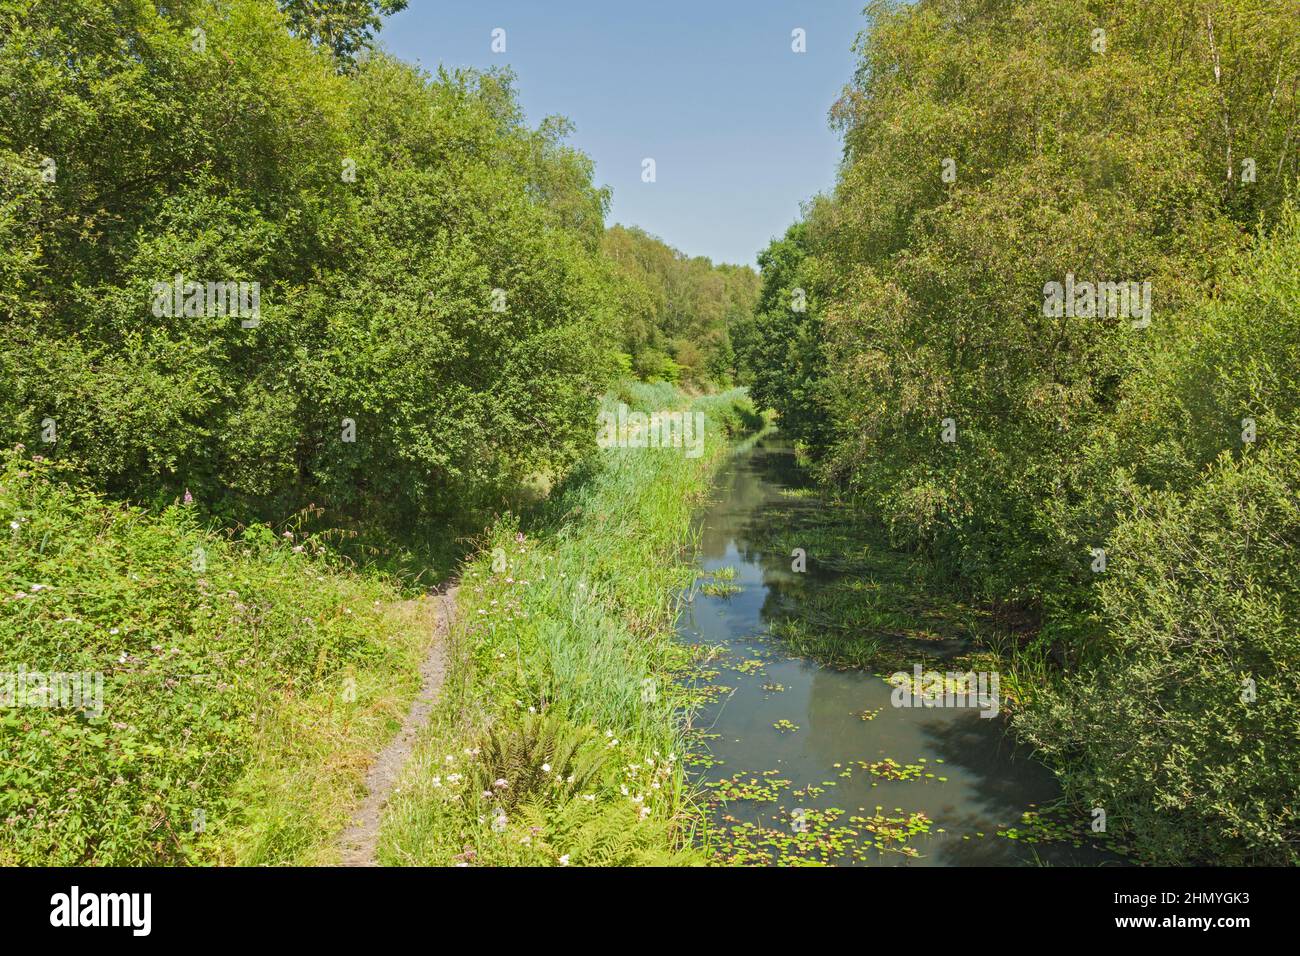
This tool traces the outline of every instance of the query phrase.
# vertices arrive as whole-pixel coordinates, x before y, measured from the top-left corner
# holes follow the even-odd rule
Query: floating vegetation
[[[791,780],[770,778],[761,780],[757,777],[743,773],[738,773],[727,779],[708,782],[704,785],[711,790],[709,797],[710,801],[727,803],[744,800],[760,802],[775,802],[780,791],[791,786]],[[764,775],[777,773],[775,771],[767,771]]]
[[[712,597],[729,597],[739,592],[743,589],[733,584],[722,582],[711,581],[702,585],[700,590],[705,594]]]
[[[924,769],[921,764],[912,764],[902,765],[890,758],[886,758],[883,760],[871,763],[860,761],[856,762],[860,767],[877,777],[892,780],[908,780],[920,777]]]
[[[814,488],[781,488],[778,493],[783,497],[794,499],[815,499],[818,495],[818,491]]]
[[[914,836],[928,834],[932,821],[923,813],[902,813],[897,816],[886,816],[879,807],[874,815],[845,817],[845,811],[839,808],[809,809],[797,807],[784,811],[769,825],[726,817],[725,839],[715,851],[715,861],[726,865],[759,866],[830,865],[849,862],[870,863],[881,853],[895,853],[916,858],[920,853],[907,842]]]
[[[799,726],[784,718],[773,723],[773,727],[782,733],[791,732],[795,732],[799,730]]]

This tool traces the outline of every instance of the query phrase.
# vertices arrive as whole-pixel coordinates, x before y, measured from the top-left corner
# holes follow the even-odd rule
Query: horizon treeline
[[[751,322],[759,293],[759,275],[749,266],[712,263],[708,257],[691,257],[638,228],[615,225],[607,229],[601,246],[626,282],[620,306],[624,324],[623,354],[618,361],[621,369],[647,381],[662,380],[696,386],[726,388],[741,378],[733,342]]]
[[[361,521],[399,528],[499,504],[531,474],[561,475],[594,446],[597,400],[619,373],[705,385],[730,382],[734,371],[725,329],[758,287],[755,272],[687,258],[638,231],[605,228],[610,193],[594,184],[592,160],[566,143],[572,126],[559,116],[526,125],[509,71],[421,70],[368,48],[369,35],[393,3],[325,6],[267,0],[180,0],[161,9],[143,0],[2,0],[0,15],[0,302],[0,440],[77,464],[94,487],[156,508],[187,494],[224,521],[276,520],[314,504],[327,508],[326,521]]]
[[[1056,676],[1041,688],[1021,682],[1020,731],[1061,770],[1070,794],[1158,862],[1289,863],[1300,861],[1295,793],[1300,792],[1300,497],[1300,220],[1292,205],[1300,162],[1300,7],[1276,0],[1119,0],[1083,5],[1067,0],[872,2],[855,74],[831,114],[845,135],[845,160],[834,191],[808,204],[805,217],[763,254],[757,338],[739,360],[753,370],[755,399],[780,411],[782,427],[802,442],[824,479],[877,512],[897,543],[929,554],[938,568],[1014,620],[1034,622],[1012,658]]]

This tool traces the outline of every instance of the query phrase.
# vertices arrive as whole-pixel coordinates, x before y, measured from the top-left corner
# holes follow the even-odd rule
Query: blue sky
[[[610,221],[638,225],[691,255],[706,255],[718,262],[753,263],[758,252],[798,217],[800,203],[833,184],[841,140],[828,126],[827,112],[854,69],[851,45],[862,25],[864,0],[817,0],[816,4],[779,0],[655,0],[409,0],[408,9],[388,19],[380,39],[393,54],[431,70],[440,64],[481,68],[508,65],[516,71],[522,104],[532,126],[549,114],[565,115],[577,125],[571,142],[595,160],[597,182],[614,190]],[[657,182],[641,182],[641,162],[647,156],[656,159]],[[490,37],[495,27],[506,30],[506,53],[493,54]],[[806,30],[807,53],[791,52],[791,30]]]

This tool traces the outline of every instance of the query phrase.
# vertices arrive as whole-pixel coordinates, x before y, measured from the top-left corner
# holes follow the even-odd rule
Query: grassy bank
[[[385,577],[348,571],[315,540],[258,526],[235,538],[202,530],[195,507],[175,506],[154,515],[74,489],[49,463],[8,451],[0,461],[0,581],[0,690],[24,696],[0,708],[0,862],[43,865],[250,864],[318,863],[333,860],[332,843],[360,793],[371,756],[392,734],[418,684],[417,666],[431,631],[422,601],[405,602]],[[25,692],[7,682],[18,672],[102,674],[102,709],[44,706],[43,684]]]
[[[691,519],[725,450],[726,438],[758,423],[743,392],[736,391],[691,402],[707,423],[703,454],[692,458],[679,449],[607,448],[588,460],[532,514],[501,521],[483,537],[480,554],[462,570],[450,674],[430,728],[407,767],[385,819],[379,850],[381,863],[420,865],[603,865],[696,862],[700,857],[688,847],[696,821],[682,767],[682,696],[672,676],[685,662],[685,651],[671,637],[677,591],[690,583],[694,570],[681,559],[693,540]],[[668,386],[632,386],[610,400],[644,410],[685,407],[686,398]]]

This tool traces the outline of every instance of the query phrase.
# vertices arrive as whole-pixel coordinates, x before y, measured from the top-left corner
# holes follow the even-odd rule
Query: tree
[[[279,8],[287,14],[292,31],[330,49],[342,65],[353,66],[357,55],[371,46],[374,32],[380,28],[383,16],[389,16],[406,9],[407,0],[278,0]]]

